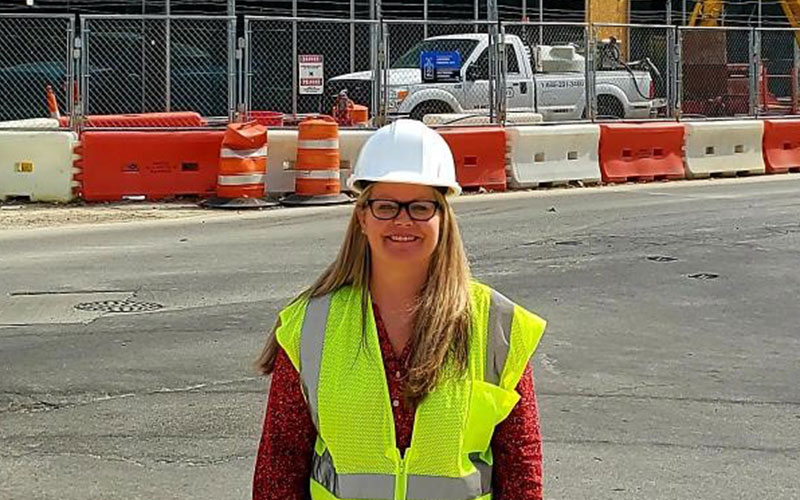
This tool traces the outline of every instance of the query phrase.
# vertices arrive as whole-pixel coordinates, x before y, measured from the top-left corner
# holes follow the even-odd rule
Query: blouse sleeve
[[[521,398],[508,417],[497,426],[491,443],[494,461],[493,474],[493,499],[498,500],[541,500],[543,495],[542,490],[542,448],[538,411],[531,366],[527,366],[516,389]]]
[[[273,373],[261,439],[255,466],[253,485],[253,500],[305,500],[310,497],[309,483],[316,432],[301,387],[299,376],[284,349],[279,349]]]

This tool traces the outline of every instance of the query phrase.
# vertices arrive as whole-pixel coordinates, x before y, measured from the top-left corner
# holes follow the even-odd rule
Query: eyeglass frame
[[[433,218],[441,208],[441,203],[434,200],[413,200],[406,202],[401,202],[396,200],[376,198],[378,199],[369,199],[365,201],[364,205],[369,207],[370,212],[375,219],[384,221],[393,220],[399,216],[404,209],[411,220],[418,222],[427,222]],[[375,202],[388,202],[396,204],[398,206],[396,214],[389,218],[383,218],[376,215],[372,205]],[[425,203],[434,205],[434,209],[430,217],[424,219],[416,218],[411,213],[410,206],[415,203]]]

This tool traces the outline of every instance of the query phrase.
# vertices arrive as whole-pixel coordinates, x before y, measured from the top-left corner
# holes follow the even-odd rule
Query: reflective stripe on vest
[[[357,499],[394,500],[395,476],[376,474],[346,474],[340,475],[336,473],[329,451],[325,450],[322,456],[314,454],[312,468],[312,479],[338,498]],[[476,456],[470,456],[478,471],[464,478],[453,478],[413,475],[408,475],[407,498],[411,500],[435,499],[440,500],[460,500],[474,498],[479,491],[479,497],[491,493],[492,468]]]
[[[330,139],[328,140],[301,140],[297,142],[297,149],[339,149],[339,139]]]
[[[501,375],[507,359],[510,347],[510,335],[514,312],[514,303],[497,291],[492,290],[489,313],[488,334],[486,350],[486,366],[484,378],[489,383],[499,385]]]
[[[296,170],[295,178],[310,179],[337,179],[340,177],[340,173],[338,169],[333,170]]]
[[[265,183],[266,175],[262,174],[246,174],[242,175],[219,175],[217,181],[219,186],[233,186],[240,185],[261,184]]]
[[[268,154],[268,146],[263,146],[263,147],[252,149],[236,150],[224,147],[221,149],[220,156],[222,158],[247,159],[251,158],[266,157]]]
[[[318,297],[311,298],[306,309],[306,315],[303,324],[300,351],[300,376],[315,427],[319,430],[318,396],[319,378],[322,359],[322,352],[327,319],[331,298],[331,294]]]
[[[311,478],[338,498],[356,499],[393,500],[395,488],[395,476],[378,474],[337,474],[330,454],[327,449],[321,457],[314,452]]]

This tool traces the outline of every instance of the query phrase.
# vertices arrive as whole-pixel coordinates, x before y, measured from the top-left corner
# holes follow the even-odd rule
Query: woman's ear
[[[366,212],[362,207],[358,207],[357,209],[356,207],[356,214],[360,228],[361,234],[365,234],[366,229],[365,216]]]

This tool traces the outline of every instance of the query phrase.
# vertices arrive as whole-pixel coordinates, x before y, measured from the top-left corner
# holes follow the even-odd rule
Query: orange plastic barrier
[[[497,127],[467,127],[463,128],[449,128],[437,129],[438,133],[445,139],[452,151],[456,167],[456,175],[459,185],[466,189],[474,189],[483,188],[496,191],[505,191],[507,187],[506,162],[506,147],[507,139],[505,129]]]
[[[280,201],[287,205],[324,205],[350,202],[350,197],[341,193],[340,171],[339,134],[337,121],[328,116],[306,119],[299,124],[298,131],[297,154],[295,165],[295,193]]]
[[[601,132],[599,150],[601,174],[604,182],[648,181],[659,179],[685,179],[683,156],[683,146],[685,131],[683,125],[676,123],[614,123],[612,124],[601,124]]]
[[[84,126],[89,127],[160,127],[164,128],[185,127],[203,127],[207,125],[206,120],[199,114],[195,112],[170,112],[168,113],[150,113],[134,114],[112,115],[93,115],[87,116],[84,122]]]
[[[215,130],[201,131],[86,131],[82,135],[79,153],[82,157],[77,166],[81,171],[77,180],[81,182],[80,194],[86,201],[112,201],[140,198],[154,200],[182,196],[207,196],[215,193],[220,150],[224,132]]]
[[[260,124],[269,127],[282,127],[284,124],[284,114],[280,112],[270,111],[263,111],[253,110],[248,112],[250,120],[255,120]]]
[[[265,194],[265,182],[267,167],[267,130],[265,126],[254,121],[245,123],[235,123],[229,124],[222,143],[220,158],[217,189],[217,197],[222,198],[232,199],[239,198],[263,198]]]
[[[369,110],[366,106],[355,104],[353,107],[352,113],[351,115],[353,124],[360,125],[364,125],[368,124],[369,120]]]
[[[764,120],[763,152],[767,173],[772,173],[800,172],[800,120]]]

